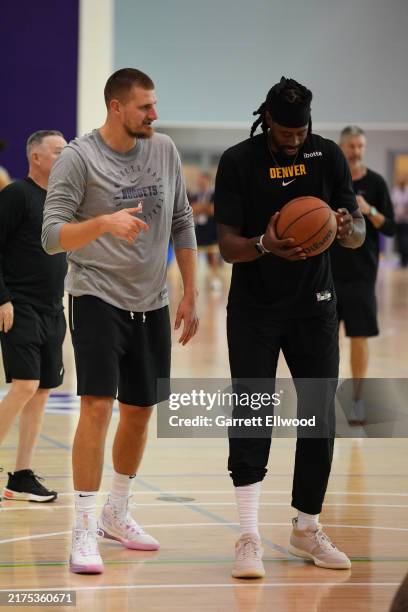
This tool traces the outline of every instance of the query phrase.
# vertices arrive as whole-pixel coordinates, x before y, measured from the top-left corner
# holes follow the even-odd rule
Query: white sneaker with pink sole
[[[160,546],[158,541],[143,530],[141,526],[137,523],[126,509],[125,514],[120,513],[114,505],[109,503],[109,497],[103,508],[98,524],[100,534],[105,538],[117,541],[129,549],[151,551],[158,550]]]
[[[98,530],[85,528],[84,529],[74,528],[72,536],[72,546],[70,560],[70,569],[73,573],[96,574],[103,573],[104,569],[103,562],[99,552],[97,541]]]

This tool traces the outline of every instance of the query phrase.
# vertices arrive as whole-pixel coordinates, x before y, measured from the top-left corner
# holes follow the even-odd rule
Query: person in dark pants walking
[[[289,550],[294,554],[312,560],[320,567],[339,569],[350,568],[349,558],[332,544],[318,522],[330,473],[333,451],[334,393],[339,363],[336,303],[328,252],[308,258],[301,248],[293,246],[291,239],[279,240],[275,230],[281,206],[296,197],[309,195],[321,198],[336,211],[339,243],[348,248],[357,248],[364,242],[365,224],[357,205],[346,160],[336,144],[311,132],[311,106],[312,92],[294,80],[283,78],[271,88],[264,102],[256,112],[259,116],[252,127],[250,138],[228,149],[221,158],[216,179],[215,210],[221,254],[227,262],[234,263],[227,310],[227,325],[230,367],[233,380],[248,379],[274,379],[281,349],[294,379],[320,379],[317,388],[326,390],[326,397],[311,390],[316,402],[312,410],[329,424],[320,437],[297,437],[292,506],[299,511],[294,520]],[[232,575],[239,578],[262,577],[264,572],[258,526],[258,512],[261,483],[266,473],[270,444],[270,437],[230,435],[230,452],[228,465],[235,488],[241,534],[236,546],[236,557]],[[298,408],[304,398],[298,389]],[[253,135],[260,124],[263,133]]]
[[[406,175],[399,180],[397,185],[393,189],[391,195],[392,201],[394,208],[396,224],[396,239],[397,247],[400,257],[400,265],[403,269],[408,266],[408,176]]]

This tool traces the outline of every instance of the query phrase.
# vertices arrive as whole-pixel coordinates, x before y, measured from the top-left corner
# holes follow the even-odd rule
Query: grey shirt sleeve
[[[60,233],[63,225],[72,222],[79,206],[83,200],[86,187],[86,178],[87,172],[85,163],[78,152],[72,146],[66,146],[54,164],[51,171],[44,210],[42,232],[42,245],[45,251],[50,254],[56,254],[64,251],[60,244]]]
[[[173,144],[175,159],[175,196],[172,220],[171,232],[173,243],[175,249],[197,249],[197,245],[194,224],[192,209],[188,201],[182,172],[181,163],[178,152]]]

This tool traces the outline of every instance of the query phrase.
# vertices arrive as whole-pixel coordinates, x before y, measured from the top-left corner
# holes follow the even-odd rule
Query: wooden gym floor
[[[69,333],[65,345],[66,378],[63,386],[50,401],[35,460],[35,471],[47,479],[45,484],[59,491],[58,502],[50,504],[31,504],[24,502],[2,502],[0,512],[0,592],[22,589],[52,589],[62,593],[69,588],[77,592],[77,610],[198,611],[285,612],[385,611],[408,568],[408,473],[408,446],[406,438],[337,439],[331,479],[321,520],[336,544],[347,552],[352,560],[352,569],[344,571],[326,570],[293,558],[286,551],[293,511],[289,506],[295,441],[290,439],[274,440],[261,500],[260,520],[265,550],[266,578],[254,581],[239,581],[230,577],[234,543],[237,537],[237,518],[231,481],[226,471],[227,443],[221,439],[156,439],[156,418],[152,419],[148,447],[134,488],[132,502],[136,519],[161,541],[161,550],[156,553],[129,551],[113,543],[101,541],[101,552],[105,562],[105,574],[98,576],[70,575],[67,563],[73,514],[70,451],[78,413],[73,363]],[[378,284],[381,336],[370,341],[371,355],[369,375],[373,377],[406,377],[408,358],[408,330],[406,323],[408,308],[408,271],[383,267]],[[178,346],[175,338],[173,354],[173,377],[229,377],[225,332],[225,293],[208,290],[206,274],[202,266],[200,304],[201,326],[199,334],[187,347]],[[12,471],[17,438],[15,427],[0,450],[0,466]],[[105,458],[105,472],[98,504],[102,505],[110,484],[111,473],[110,450],[117,417],[114,413]],[[348,340],[341,338],[341,375],[348,376]],[[174,270],[170,270],[170,286],[173,309],[179,295],[179,282]],[[286,364],[280,363],[279,375],[287,375]],[[6,388],[2,377],[0,391]],[[12,609],[26,609],[13,604]]]

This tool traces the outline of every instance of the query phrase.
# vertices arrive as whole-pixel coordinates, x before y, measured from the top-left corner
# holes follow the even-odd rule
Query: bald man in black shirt
[[[366,137],[364,131],[357,126],[348,126],[341,132],[340,145],[349,165],[353,183],[353,188],[359,208],[366,220],[366,238],[362,246],[356,250],[343,249],[336,245],[330,250],[332,270],[337,298],[337,307],[339,320],[344,322],[345,332],[350,339],[350,362],[353,381],[353,400],[347,415],[350,425],[363,425],[366,417],[363,399],[363,383],[368,371],[369,357],[369,349],[368,338],[379,335],[377,316],[376,283],[379,262],[380,242],[380,235],[392,237],[396,230],[393,207],[385,180],[378,174],[365,166],[364,157],[366,146]]]
[[[44,205],[51,167],[66,143],[61,132],[53,130],[42,130],[31,135],[27,142],[27,153],[29,164],[28,176],[5,187],[0,193],[0,337],[6,381],[12,385],[0,404],[0,444],[5,437],[19,413],[19,440],[15,470],[10,476],[2,495],[9,500],[22,500],[40,502],[48,502],[56,499],[58,493],[49,490],[41,484],[31,468],[33,454],[42,423],[45,405],[51,389],[60,385],[63,379],[62,345],[65,336],[66,326],[62,302],[67,265],[64,253],[53,258],[46,254],[41,245],[41,235]]]

